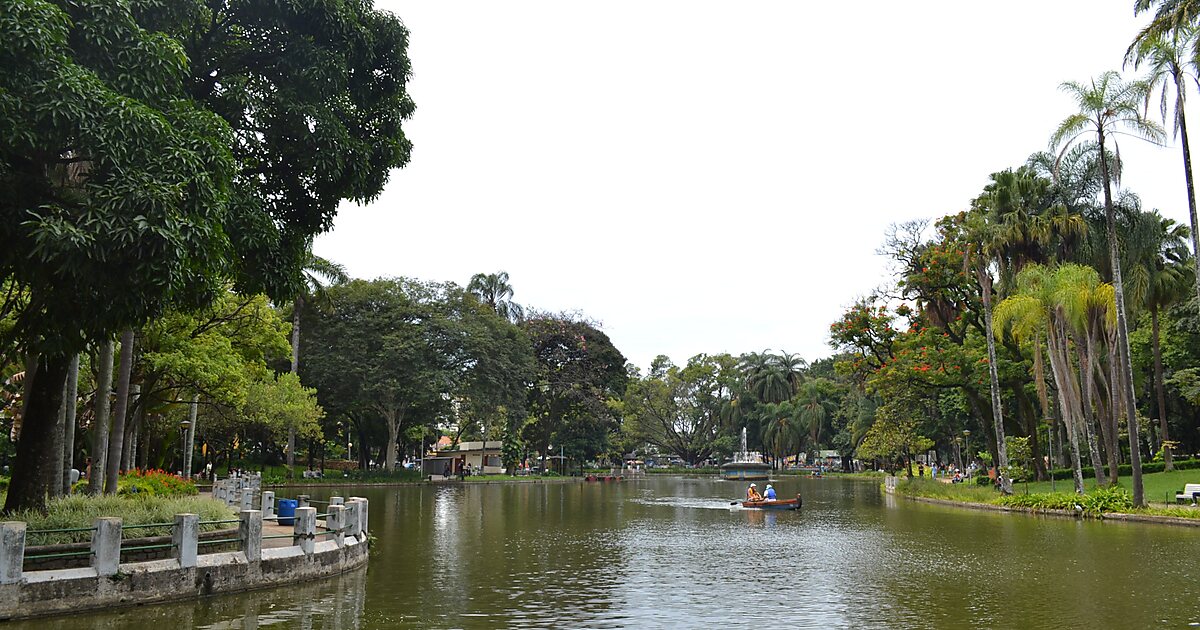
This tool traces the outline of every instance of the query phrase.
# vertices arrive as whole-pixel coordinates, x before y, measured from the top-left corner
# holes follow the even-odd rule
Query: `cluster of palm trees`
[[[1049,360],[1060,412],[1069,440],[1077,490],[1082,491],[1080,440],[1085,444],[1099,483],[1115,482],[1121,450],[1118,441],[1121,422],[1127,428],[1135,505],[1144,505],[1139,431],[1129,337],[1131,314],[1151,314],[1156,400],[1165,460],[1170,463],[1159,338],[1159,313],[1200,290],[1200,260],[1190,255],[1184,243],[1190,233],[1194,252],[1200,247],[1184,107],[1188,85],[1196,78],[1198,42],[1195,22],[1200,16],[1200,2],[1138,0],[1135,11],[1156,10],[1154,20],[1127,49],[1126,65],[1149,71],[1145,79],[1126,81],[1113,70],[1086,82],[1064,82],[1060,88],[1073,97],[1079,109],[1064,119],[1050,137],[1050,151],[1032,156],[1024,168],[993,175],[993,182],[974,203],[979,219],[973,231],[979,246],[974,267],[981,286],[988,341],[994,418],[1001,468],[1006,466],[995,344],[1007,331],[1031,347],[1042,406],[1048,407],[1042,352]],[[1134,194],[1113,195],[1120,177],[1119,139],[1129,136],[1161,145],[1167,137],[1164,128],[1147,115],[1148,106],[1157,94],[1162,122],[1169,120],[1182,146],[1192,230],[1152,212],[1141,212]],[[992,330],[992,270],[997,272],[1002,299]],[[1102,449],[1110,467],[1107,479],[1102,467]]]
[[[827,380],[807,378],[808,363],[798,355],[785,352],[775,353],[766,351],[748,353],[741,356],[738,365],[741,378],[740,393],[731,408],[735,411],[730,416],[730,426],[740,427],[745,424],[757,424],[764,449],[776,463],[791,455],[798,455],[806,449],[814,450],[820,447],[823,428],[833,416],[836,406]]]

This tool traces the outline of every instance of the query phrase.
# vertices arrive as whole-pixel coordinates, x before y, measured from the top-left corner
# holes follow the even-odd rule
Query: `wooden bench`
[[[1182,492],[1176,493],[1175,497],[1178,504],[1188,501],[1195,505],[1197,495],[1200,495],[1200,483],[1196,484],[1186,484]]]

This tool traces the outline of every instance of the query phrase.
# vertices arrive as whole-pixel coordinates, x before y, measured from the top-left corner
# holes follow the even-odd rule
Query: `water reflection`
[[[362,628],[366,602],[367,569],[361,568],[333,578],[283,588],[249,592],[235,595],[213,597],[191,602],[124,608],[84,616],[60,617],[5,624],[6,628],[17,630],[63,630],[85,628],[112,630],[191,628],[210,630],[237,630],[273,627],[299,628],[305,630],[343,629],[354,630]]]

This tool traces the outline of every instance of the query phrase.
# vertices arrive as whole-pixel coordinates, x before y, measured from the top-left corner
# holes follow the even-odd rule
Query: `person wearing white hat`
[[[747,501],[760,501],[764,498],[760,495],[756,488],[756,484],[751,483],[747,491]]]
[[[776,500],[776,493],[771,484],[767,484],[765,491],[765,496],[764,494],[766,500]]]

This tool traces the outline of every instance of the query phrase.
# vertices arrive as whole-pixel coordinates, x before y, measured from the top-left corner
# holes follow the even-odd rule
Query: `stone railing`
[[[213,480],[212,493],[213,498],[224,501],[226,504],[244,509],[251,509],[255,502],[255,497],[261,492],[262,484],[261,473],[249,473],[222,479]]]
[[[121,563],[121,552],[139,551],[140,547],[122,547],[122,531],[144,526],[122,526],[121,518],[99,517],[91,529],[90,564],[82,568],[24,571],[27,535],[42,533],[28,530],[24,522],[0,522],[0,619],[25,618],[113,606],[176,600],[303,581],[339,573],[367,562],[368,500],[361,498],[331,498],[327,512],[319,515],[315,507],[297,507],[291,533],[264,534],[264,523],[279,520],[273,514],[274,493],[265,492],[259,509],[243,509],[236,520],[201,522],[196,514],[177,514],[170,525],[169,559]],[[200,525],[227,523],[237,523],[237,538],[200,541]],[[201,545],[238,543],[240,551],[199,554]],[[286,546],[273,546],[263,542],[278,539],[291,539]]]

